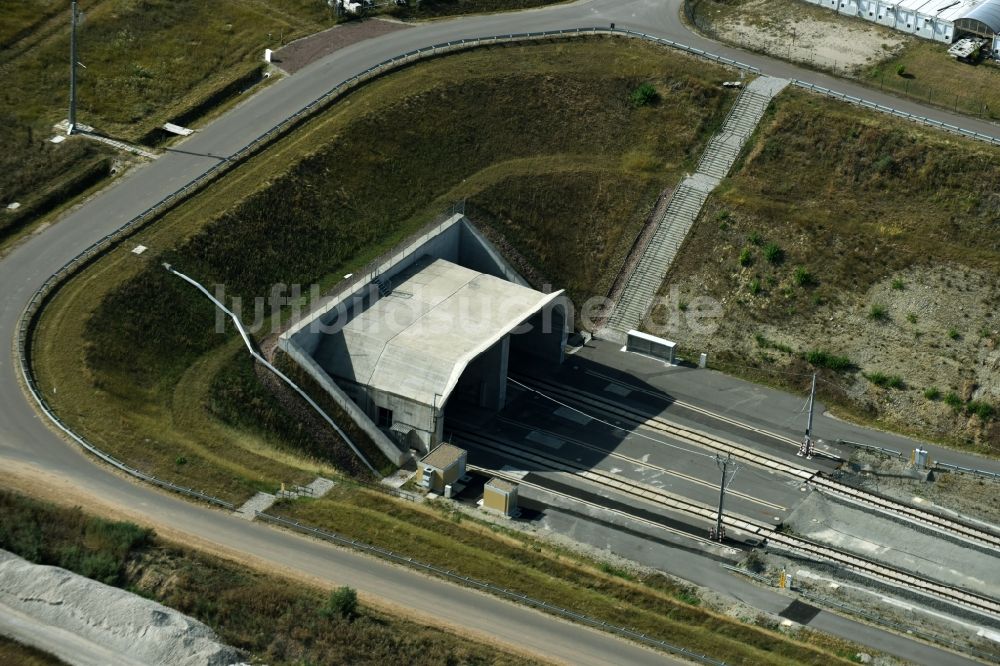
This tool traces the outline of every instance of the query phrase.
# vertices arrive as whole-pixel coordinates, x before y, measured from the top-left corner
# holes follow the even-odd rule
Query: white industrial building
[[[1000,0],[805,0],[811,3],[829,8],[841,14],[863,18],[888,27],[928,39],[950,44],[962,36],[973,35],[991,40],[996,48],[996,40],[1000,30]]]

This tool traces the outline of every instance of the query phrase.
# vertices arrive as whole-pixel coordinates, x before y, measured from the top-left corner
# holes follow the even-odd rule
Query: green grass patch
[[[807,646],[779,634],[733,620],[700,607],[701,600],[690,589],[654,574],[637,575],[634,581],[624,578],[615,566],[592,562],[521,534],[490,525],[484,525],[452,511],[447,503],[433,503],[430,508],[401,502],[376,492],[340,485],[322,500],[281,503],[273,511],[283,516],[363,540],[483,580],[616,624],[624,624],[640,631],[732,663],[795,663],[836,660],[813,646]]]
[[[851,370],[855,367],[853,363],[848,357],[836,355],[824,350],[811,350],[805,354],[805,360],[810,364],[816,367],[829,369],[838,372],[845,372]]]
[[[865,378],[873,384],[880,387],[900,390],[905,388],[904,380],[898,375],[888,375],[878,371],[864,374]]]
[[[923,395],[927,400],[936,401],[940,399],[942,394],[940,390],[936,387],[929,387],[923,391]]]
[[[58,554],[85,549],[95,556],[118,562],[122,565],[112,584],[157,601],[208,624],[225,643],[248,652],[252,662],[280,665],[380,663],[431,664],[453,663],[507,666],[536,663],[458,636],[383,613],[358,603],[355,595],[336,591],[328,592],[271,574],[254,571],[243,564],[211,556],[152,537],[149,531],[127,523],[111,522],[84,514],[78,509],[65,509],[0,489],[0,546],[30,560],[35,552]],[[52,563],[92,578],[83,561],[71,557]],[[15,521],[21,533],[39,535],[36,540],[6,539],[5,528]],[[0,641],[0,658],[10,648]],[[34,662],[41,664],[60,663],[56,660]],[[18,660],[3,663],[26,663]]]
[[[532,273],[579,298],[605,293],[661,189],[689,168],[726,112],[733,95],[713,82],[730,76],[725,71],[671,51],[632,41],[594,39],[479,50],[423,63],[372,82],[149,227],[133,240],[152,248],[139,258],[120,247],[66,286],[43,315],[34,360],[43,389],[65,418],[99,445],[144,470],[239,502],[258,490],[273,492],[280,482],[300,483],[333,466],[294,424],[278,425],[279,415],[248,408],[268,399],[254,391],[239,351],[241,343],[230,325],[224,335],[215,332],[216,311],[204,296],[160,267],[164,261],[208,285],[224,284],[227,297],[241,298],[247,324],[254,320],[254,298],[267,297],[275,284],[330,287],[415,231],[456,200],[465,199],[509,251],[523,258]],[[627,94],[645,80],[670,91],[669,103],[635,110]],[[271,330],[270,309],[259,318],[264,335]],[[234,383],[231,391],[214,379],[220,372]]]

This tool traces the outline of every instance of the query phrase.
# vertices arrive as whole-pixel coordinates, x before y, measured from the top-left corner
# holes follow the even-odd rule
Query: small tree
[[[337,589],[332,592],[325,606],[321,611],[321,614],[329,618],[352,618],[356,615],[357,607],[357,595],[355,590],[349,587],[344,586]]]
[[[896,68],[896,72],[898,76],[903,77],[906,73],[906,69],[904,65],[902,64],[898,64]]]
[[[643,83],[633,91],[630,97],[633,106],[638,107],[653,105],[659,101],[660,96],[653,85],[649,83]]]

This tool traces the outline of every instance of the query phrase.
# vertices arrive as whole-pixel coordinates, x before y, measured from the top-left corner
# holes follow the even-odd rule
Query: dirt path
[[[339,50],[365,40],[407,28],[403,23],[381,19],[369,19],[339,25],[319,33],[298,40],[275,52],[272,62],[287,73],[293,74],[309,64]]]

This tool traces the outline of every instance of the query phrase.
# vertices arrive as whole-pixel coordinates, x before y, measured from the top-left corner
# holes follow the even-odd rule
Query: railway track
[[[551,382],[530,378],[519,377],[511,380],[514,384],[558,402],[563,402],[593,417],[601,415],[651,429],[678,440],[732,456],[742,461],[798,479],[828,493],[836,495],[848,501],[913,522],[960,539],[977,547],[995,551],[1000,549],[1000,532],[986,529],[915,507],[894,499],[852,487],[823,475],[822,473],[689,427],[683,426],[657,415],[648,414],[603,397],[588,393],[581,393]]]
[[[773,526],[723,514],[723,523],[729,531],[734,530],[773,546],[777,545],[810,558],[835,564],[855,573],[941,601],[994,618],[1000,618],[1000,601],[936,581],[911,574],[880,563],[799,537],[779,532]],[[576,462],[477,432],[451,427],[450,431],[455,441],[501,455],[505,459],[529,464],[541,471],[568,473],[604,488],[651,503],[660,508],[665,508],[713,523],[717,517],[717,509],[672,495],[661,489],[598,470],[590,469]],[[522,478],[502,471],[476,466],[480,471],[521,484],[525,483]],[[543,486],[536,486],[548,492],[553,492]],[[559,493],[568,497],[574,497],[566,493]]]

